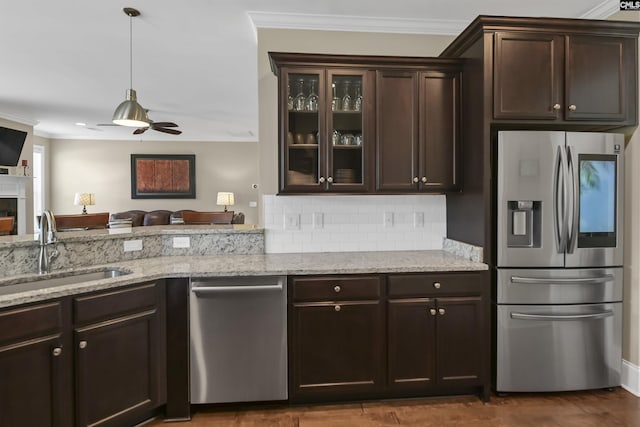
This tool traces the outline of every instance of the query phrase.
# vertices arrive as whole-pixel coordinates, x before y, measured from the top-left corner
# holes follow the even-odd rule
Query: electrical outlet
[[[142,240],[138,239],[134,240],[125,240],[124,243],[124,251],[127,252],[134,251],[138,251],[142,250],[143,247]]]
[[[188,236],[179,236],[177,237],[173,237],[173,248],[189,248],[190,246],[190,237]]]
[[[287,230],[299,230],[300,228],[300,214],[296,213],[291,213],[289,214],[285,214],[284,217],[284,229]]]
[[[249,203],[249,207],[255,208],[256,206],[257,208],[257,201],[250,201]]]
[[[319,212],[314,212],[312,216],[313,224],[313,228],[316,229],[322,229],[323,227],[323,213]]]
[[[414,212],[413,215],[413,222],[414,228],[423,228],[424,226],[424,213],[422,212]]]
[[[394,217],[393,212],[385,212],[384,215],[384,227],[393,227],[394,221]]]

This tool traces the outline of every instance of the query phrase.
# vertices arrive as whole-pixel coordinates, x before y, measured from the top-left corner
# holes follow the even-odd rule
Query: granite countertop
[[[93,291],[106,289],[163,278],[233,276],[343,274],[428,272],[470,271],[488,270],[487,264],[471,261],[443,250],[421,251],[344,252],[326,253],[302,253],[280,254],[198,256],[180,256],[149,258],[74,269],[57,271],[41,276],[35,274],[16,276],[0,280],[0,307],[4,307],[44,300]],[[115,268],[132,272],[122,276],[70,285],[56,286],[44,289],[23,291],[19,286],[12,286],[3,292],[3,286],[14,285],[32,281],[38,278],[42,279],[67,275],[71,272],[89,272],[103,270],[107,268]]]
[[[169,235],[237,234],[256,233],[264,233],[264,229],[258,225],[252,224],[208,225],[165,225],[107,229],[97,229],[77,231],[59,231],[55,234],[59,242],[95,241],[112,239],[135,238],[146,236]],[[35,234],[0,236],[0,248],[5,248],[38,245],[38,233]]]

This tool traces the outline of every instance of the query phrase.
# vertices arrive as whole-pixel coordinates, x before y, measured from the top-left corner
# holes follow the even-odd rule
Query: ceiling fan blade
[[[172,129],[163,128],[159,127],[155,127],[154,130],[165,133],[176,135],[180,135],[182,132],[178,130]]]
[[[133,133],[134,135],[138,135],[143,133],[149,128],[145,127],[143,128],[139,128],[134,130]]]
[[[171,122],[154,122],[150,125],[153,127],[177,127],[179,126],[175,123]]]

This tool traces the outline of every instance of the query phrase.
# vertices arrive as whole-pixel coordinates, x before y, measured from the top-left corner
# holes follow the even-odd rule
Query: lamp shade
[[[229,206],[233,206],[235,202],[234,199],[234,193],[232,192],[218,192],[217,195],[217,200],[216,204],[219,205]]]
[[[75,193],[74,204],[75,205],[80,205],[84,206],[89,205],[95,205],[95,195],[92,193]]]
[[[116,109],[112,119],[113,123],[124,126],[142,128],[150,126],[150,122],[146,111],[137,101],[136,93],[134,89],[128,89],[126,100],[121,103]]]

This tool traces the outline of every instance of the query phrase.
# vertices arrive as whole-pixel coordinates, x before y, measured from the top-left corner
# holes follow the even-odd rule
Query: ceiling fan
[[[179,126],[172,122],[154,122],[148,118],[148,110],[143,108],[137,101],[136,91],[133,89],[132,78],[133,61],[132,44],[132,25],[133,17],[137,17],[141,14],[137,9],[126,7],[122,11],[129,17],[130,23],[130,87],[127,91],[126,99],[115,110],[112,121],[114,125],[133,127],[137,128],[132,133],[136,135],[144,133],[148,128],[169,134],[178,135],[183,132],[172,128]],[[98,124],[101,126],[112,125],[110,124]]]

